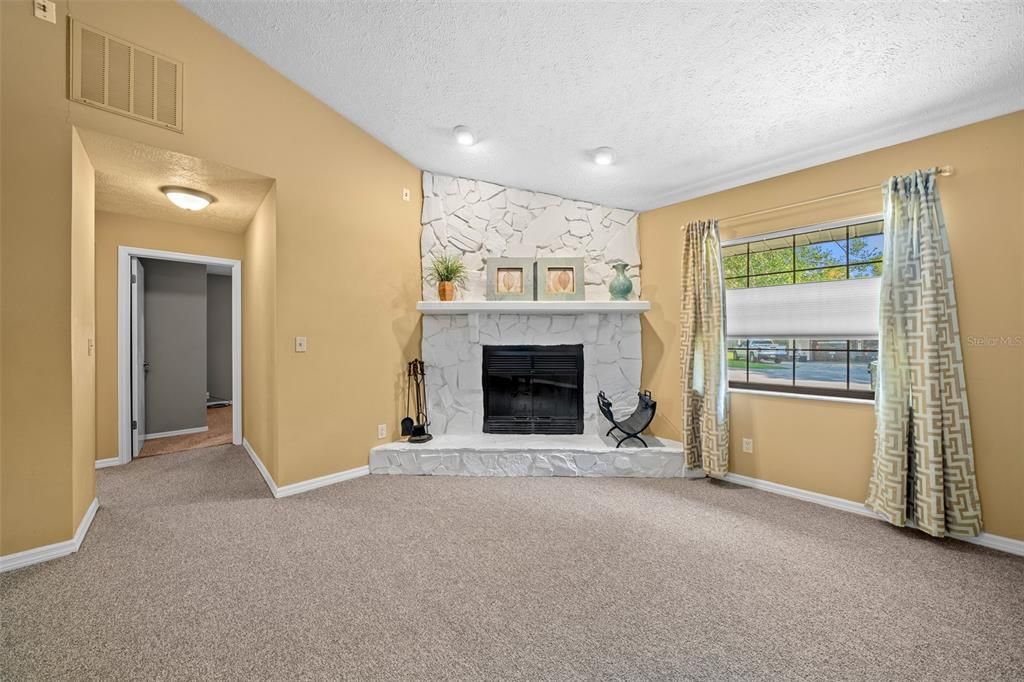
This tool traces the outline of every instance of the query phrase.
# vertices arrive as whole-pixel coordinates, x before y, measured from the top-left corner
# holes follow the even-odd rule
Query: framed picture
[[[584,275],[583,271],[584,265],[584,258],[543,258],[537,260],[537,300],[548,301],[567,301],[584,300],[585,296]]]
[[[487,277],[487,285],[486,296],[487,300],[524,301],[533,301],[535,296],[534,278],[535,274],[534,259],[530,258],[489,258],[486,263]]]

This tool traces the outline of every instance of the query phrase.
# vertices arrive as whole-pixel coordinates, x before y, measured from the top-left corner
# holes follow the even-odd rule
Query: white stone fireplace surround
[[[648,306],[643,302],[620,303],[610,302],[589,304],[585,303],[571,304],[424,304],[422,355],[426,365],[428,406],[432,434],[480,434],[483,426],[482,346],[543,345],[582,345],[584,360],[584,433],[597,433],[599,429],[596,395],[603,390],[618,409],[628,413],[635,407],[641,372],[641,328],[639,316]],[[525,309],[521,312],[504,311],[515,306]],[[588,312],[554,312],[560,309]]]
[[[376,474],[499,476],[616,476],[671,477],[684,475],[681,444],[647,437],[652,448],[640,448],[634,440],[617,449],[615,440],[603,437],[609,426],[597,409],[596,396],[602,390],[614,402],[616,415],[627,416],[636,406],[641,374],[641,317],[650,304],[640,300],[640,263],[635,212],[477,181],[424,172],[421,247],[424,298],[417,308],[423,315],[422,357],[426,366],[427,407],[433,440],[424,444],[397,442],[374,447],[370,454],[370,472]],[[483,346],[583,345],[583,435],[565,436],[483,434]],[[492,257],[580,257],[584,258],[585,301],[486,301],[486,260]],[[453,302],[438,302],[436,288],[426,280],[433,256],[456,254],[469,268],[469,281]],[[628,262],[634,287],[630,301],[611,301],[607,286],[614,275],[611,263]]]
[[[637,299],[640,291],[640,261],[635,212],[474,180],[424,172],[421,250],[424,277],[422,354],[427,374],[428,411],[433,434],[480,434],[483,424],[482,345],[584,345],[584,432],[597,433],[596,394],[602,389],[618,408],[627,412],[635,406],[641,371],[641,327],[639,317],[650,305]],[[486,260],[493,257],[580,257],[584,259],[585,302],[514,302],[486,301]],[[454,303],[437,302],[436,288],[425,279],[433,257],[446,253],[456,255],[468,266],[469,281]],[[611,301],[608,285],[614,275],[611,263],[628,262],[635,289],[629,302]]]
[[[467,286],[457,294],[457,300],[485,301],[486,259],[493,257],[580,257],[584,259],[586,301],[610,300],[608,285],[615,274],[610,264],[626,261],[634,286],[631,298],[636,300],[641,294],[640,260],[636,212],[524,190],[504,187],[493,183],[424,172],[421,247],[424,301],[438,301],[437,288],[425,280],[433,257],[447,253],[459,256],[469,271]]]

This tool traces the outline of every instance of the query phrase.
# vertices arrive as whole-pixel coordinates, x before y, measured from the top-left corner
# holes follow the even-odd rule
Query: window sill
[[[730,394],[737,394],[776,397],[820,401],[857,404],[868,405],[875,405],[873,399],[807,394],[754,389],[728,388]]]

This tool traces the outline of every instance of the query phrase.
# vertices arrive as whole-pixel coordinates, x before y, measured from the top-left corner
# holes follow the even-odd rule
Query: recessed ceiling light
[[[595,163],[599,165],[606,166],[613,164],[615,161],[615,153],[613,149],[609,147],[599,147],[594,152],[593,158]]]
[[[215,197],[207,193],[198,190],[177,186],[165,186],[160,189],[167,197],[171,202],[180,208],[190,211],[199,211],[216,201]]]
[[[453,129],[453,133],[457,142],[461,145],[466,146],[472,146],[476,141],[475,133],[468,127],[460,124]]]

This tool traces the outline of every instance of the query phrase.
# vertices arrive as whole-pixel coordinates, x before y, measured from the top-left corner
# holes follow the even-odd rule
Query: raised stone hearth
[[[501,476],[680,477],[684,475],[684,458],[681,443],[644,436],[650,446],[646,448],[623,447],[616,449],[614,441],[592,434],[575,436],[497,435],[488,434],[462,435],[438,435],[429,443],[419,444],[399,442],[378,446],[371,450],[369,465],[371,474],[441,475],[458,476]]]

